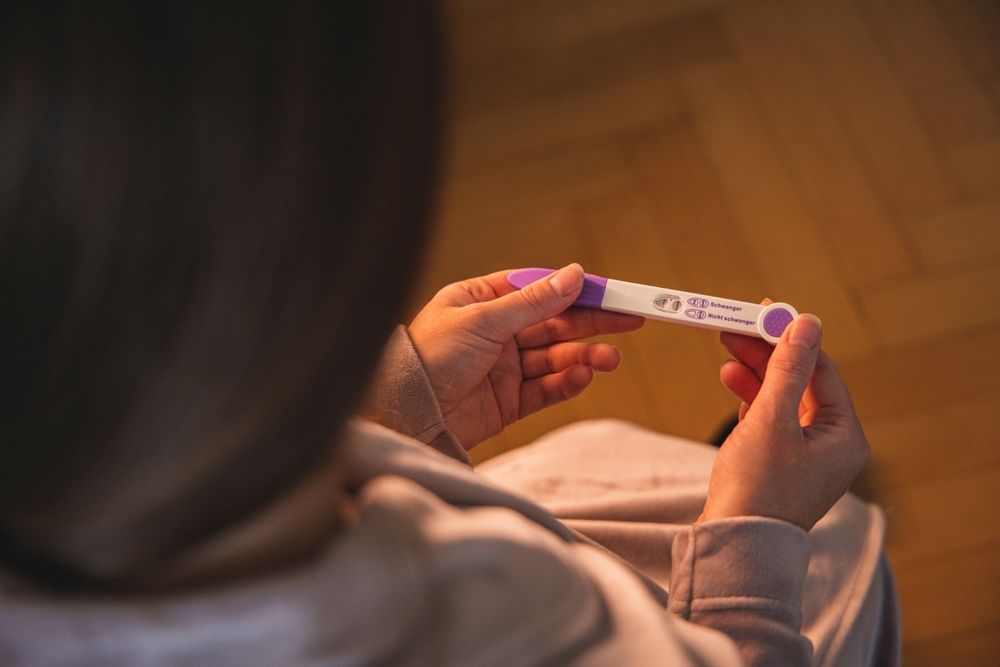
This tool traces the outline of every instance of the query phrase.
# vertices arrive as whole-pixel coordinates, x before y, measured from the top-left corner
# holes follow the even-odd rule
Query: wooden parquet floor
[[[1000,665],[1000,193],[1000,3],[989,0],[457,0],[447,5],[451,67],[450,147],[438,223],[416,301],[422,302],[446,282],[503,268],[561,265],[576,260],[596,274],[751,300],[769,296],[818,314],[824,321],[826,347],[842,367],[873,447],[873,460],[856,489],[888,510],[888,551],[897,573],[904,616],[906,665]],[[635,335],[617,339],[626,361],[618,372],[600,377],[582,398],[525,420],[476,450],[480,461],[575,419],[614,416],[701,441],[736,407],[716,379],[723,352],[711,333],[651,322]]]

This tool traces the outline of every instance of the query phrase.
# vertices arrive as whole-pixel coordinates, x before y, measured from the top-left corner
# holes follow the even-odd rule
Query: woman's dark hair
[[[287,488],[326,454],[360,395],[411,283],[432,201],[439,73],[435,14],[424,2],[140,2],[60,3],[14,0],[0,8],[0,562],[55,587],[140,580],[170,554],[249,514]]]

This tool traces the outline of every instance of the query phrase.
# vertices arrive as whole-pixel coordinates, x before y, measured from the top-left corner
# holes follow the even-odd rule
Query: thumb
[[[494,300],[479,304],[487,325],[503,338],[510,337],[527,327],[544,321],[562,312],[572,304],[583,288],[584,272],[580,264],[573,263],[528,285]]]
[[[798,410],[800,402],[814,372],[819,354],[822,329],[820,320],[815,315],[800,315],[786,331],[775,347],[768,363],[762,385],[754,404],[763,407],[765,412],[780,420],[798,420]]]

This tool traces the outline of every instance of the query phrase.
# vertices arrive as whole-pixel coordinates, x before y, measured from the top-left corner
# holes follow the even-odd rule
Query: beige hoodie
[[[881,554],[882,514],[854,497],[844,497],[810,533],[775,519],[745,518],[690,525],[700,510],[715,450],[610,420],[570,426],[472,471],[461,448],[448,433],[412,345],[401,328],[390,343],[369,414],[395,430],[364,421],[352,423],[341,446],[347,482],[356,495],[357,519],[310,559],[274,572],[189,592],[139,597],[73,598],[49,595],[9,576],[0,577],[0,664],[65,665],[306,665],[523,665],[546,664],[654,665],[853,665],[898,663],[899,632],[891,576]]]

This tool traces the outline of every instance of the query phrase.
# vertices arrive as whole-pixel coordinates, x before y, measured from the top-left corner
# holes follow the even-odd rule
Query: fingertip
[[[720,341],[726,349],[737,361],[751,369],[759,378],[763,378],[768,361],[774,350],[773,346],[760,338],[725,332],[720,335]]]
[[[719,371],[720,379],[722,379],[725,385],[725,378],[731,373],[736,371],[736,367],[743,366],[741,363],[733,359],[727,359],[720,364]]]
[[[632,332],[642,327],[645,323],[645,318],[634,315],[601,310],[595,310],[587,308],[580,308],[589,320],[590,330],[587,335],[594,335],[624,333]]]
[[[609,347],[612,351],[614,356],[614,364],[610,370],[614,370],[618,368],[624,362],[624,357],[619,347],[613,345],[609,345]]]
[[[595,344],[590,350],[588,365],[598,372],[611,372],[618,368],[622,360],[621,352],[615,345],[603,344]]]
[[[719,371],[719,378],[724,387],[735,396],[743,401],[750,402],[756,398],[761,388],[761,383],[753,371],[737,360],[728,360],[721,365]]]
[[[628,326],[632,327],[627,331],[634,331],[639,329],[643,327],[646,323],[646,318],[640,316],[627,314],[623,314],[623,317],[627,318]]]
[[[549,283],[560,297],[564,298],[579,292],[582,287],[584,279],[584,270],[580,264],[574,262],[562,268],[549,277]]]
[[[797,419],[799,405],[816,369],[819,352],[819,343],[821,331],[818,318],[800,315],[786,328],[774,349],[767,366],[763,380],[760,396],[768,405],[767,411],[782,419]]]
[[[805,350],[811,350],[819,346],[822,333],[822,323],[820,319],[814,315],[806,313],[799,315],[788,329],[785,335],[789,344]]]
[[[565,381],[563,388],[564,397],[568,399],[575,397],[581,393],[591,382],[595,375],[595,371],[588,366],[582,365],[576,365],[567,370],[564,375]]]
[[[568,378],[575,384],[587,385],[593,378],[595,373],[594,368],[584,365],[577,365],[570,368],[567,374]]]

